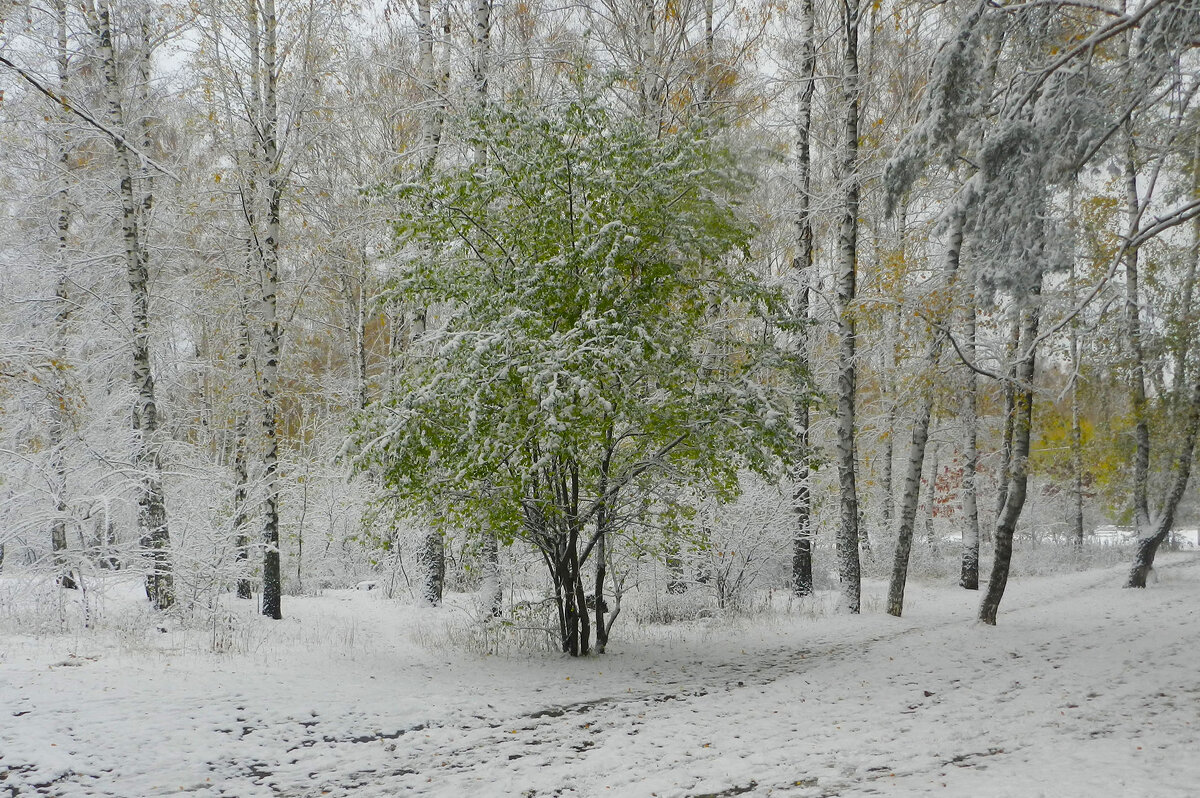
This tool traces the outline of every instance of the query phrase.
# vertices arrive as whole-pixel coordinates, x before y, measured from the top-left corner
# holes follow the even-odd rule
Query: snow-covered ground
[[[201,633],[154,629],[111,612],[105,631],[0,638],[0,795],[111,796],[487,796],[491,795],[654,796],[752,795],[1191,796],[1200,794],[1200,680],[1200,556],[1181,554],[1161,557],[1158,582],[1145,591],[1121,590],[1122,568],[1011,582],[998,628],[973,622],[978,595],[951,588],[911,584],[906,617],[897,620],[879,613],[881,585],[869,585],[863,617],[839,617],[814,609],[750,621],[712,621],[658,630],[623,629],[606,656],[571,661],[556,655],[478,656],[448,645],[428,646],[461,621],[455,611],[405,608],[366,591],[287,601],[284,622],[239,621]]]

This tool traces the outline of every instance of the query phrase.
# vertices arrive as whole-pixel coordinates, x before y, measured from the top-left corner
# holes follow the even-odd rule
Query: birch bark
[[[979,618],[984,624],[995,625],[1000,602],[1004,594],[1010,569],[1013,537],[1026,498],[1033,409],[1033,384],[1036,368],[1036,352],[1034,347],[1040,322],[1040,307],[1035,304],[1023,311],[1017,342],[1021,356],[1015,365],[1015,381],[1012,424],[1012,450],[1006,480],[1005,501],[997,519],[994,536],[994,558],[987,589],[980,605]],[[1032,297],[1035,303],[1040,301],[1040,290]]]
[[[50,536],[58,582],[63,588],[72,589],[77,587],[76,579],[66,559],[67,540],[66,521],[68,510],[65,454],[66,436],[69,423],[68,397],[63,373],[67,364],[66,335],[70,317],[70,299],[68,295],[68,275],[70,220],[70,147],[67,111],[59,105],[54,116],[57,126],[53,141],[57,150],[58,176],[55,267],[56,271],[55,312],[52,349],[54,353],[48,395],[50,406],[48,473],[50,477],[53,509]],[[56,37],[55,42],[59,97],[67,96],[69,78],[67,50],[67,13],[65,0],[54,0],[53,10],[56,20]]]
[[[887,603],[887,613],[897,617],[902,615],[906,581],[920,495],[921,480],[933,408],[933,380],[948,334],[944,319],[939,318],[935,320],[925,359],[923,373],[928,375],[914,422],[905,479],[905,488],[902,496],[896,545]],[[959,267],[965,217],[961,211],[953,217],[943,271],[946,292],[950,290]],[[935,495],[936,463],[928,488],[926,500],[930,514]]]
[[[799,120],[796,144],[799,191],[796,224],[797,254],[792,264],[798,283],[798,297],[795,315],[800,326],[796,338],[800,361],[807,372],[809,357],[808,323],[810,286],[814,264],[814,237],[811,213],[811,129],[816,67],[815,12],[812,0],[803,0],[801,86],[799,101]],[[800,433],[800,445],[793,468],[793,508],[795,515],[795,526],[793,535],[792,590],[795,596],[810,596],[814,591],[812,566],[813,539],[811,512],[811,485],[812,471],[809,429],[811,421],[809,402],[803,397],[796,408],[796,423]],[[711,3],[706,7],[711,12]]]
[[[836,267],[837,359],[837,453],[840,500],[840,526],[836,537],[843,608],[853,614],[860,611],[861,576],[855,455],[856,353],[855,299],[859,201],[858,142],[859,86],[858,62],[859,0],[843,0],[842,24],[843,28],[841,156],[837,169],[843,192]]]
[[[124,253],[132,310],[132,380],[136,393],[132,416],[134,439],[133,461],[138,470],[139,539],[150,560],[150,570],[146,578],[146,594],[157,609],[168,609],[174,602],[174,590],[169,548],[170,540],[158,440],[158,417],[154,377],[151,369],[149,331],[149,273],[146,242],[141,228],[143,209],[147,208],[151,196],[147,190],[140,201],[135,197],[133,155],[124,137],[114,137],[121,204]],[[115,132],[126,130],[121,97],[122,89],[114,48],[110,5],[88,0],[86,10],[97,40],[105,91],[108,123]]]
[[[263,615],[276,619],[281,619],[282,582],[279,541],[279,513],[280,493],[278,456],[280,416],[278,392],[280,345],[280,329],[277,298],[283,181],[280,168],[278,105],[278,23],[275,0],[263,0],[262,38],[263,119],[261,129],[262,169],[266,176],[267,201],[264,238],[260,250],[261,319],[263,326],[262,398],[263,478],[265,492],[264,515]]]
[[[962,494],[963,523],[960,586],[969,590],[977,590],[979,586],[979,564],[980,530],[977,487],[978,449],[978,375],[968,368],[965,372],[965,383],[961,404],[963,427],[963,461]],[[966,278],[960,280],[963,290],[961,303],[966,355],[975,363],[977,334],[975,273],[968,272]]]

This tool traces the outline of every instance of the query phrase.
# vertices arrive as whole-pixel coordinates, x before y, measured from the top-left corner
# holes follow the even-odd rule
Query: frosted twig
[[[126,137],[98,120],[87,112],[77,107],[66,98],[47,87],[31,74],[4,56],[0,54],[0,64],[7,66],[14,71],[31,86],[71,113],[77,116],[109,137],[117,146],[125,148],[134,153],[143,164],[153,167],[160,172],[178,182],[182,182],[181,178],[171,170],[159,163],[139,148],[129,142]]]

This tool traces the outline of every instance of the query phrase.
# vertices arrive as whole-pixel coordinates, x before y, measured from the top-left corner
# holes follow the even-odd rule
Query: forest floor
[[[1157,582],[1145,591],[1121,590],[1123,567],[1011,581],[997,628],[973,622],[978,596],[951,587],[911,584],[904,619],[880,613],[882,585],[869,583],[862,617],[839,616],[819,609],[731,621],[722,619],[657,629],[619,628],[607,655],[574,660],[547,653],[483,657],[439,640],[454,628],[455,610],[404,608],[371,592],[331,591],[319,598],[289,598],[283,622],[248,620],[209,632],[147,628],[111,610],[104,630],[0,638],[0,796],[456,796],[907,796],[1193,796],[1200,781],[1200,679],[1200,556],[1179,554],[1160,557]]]

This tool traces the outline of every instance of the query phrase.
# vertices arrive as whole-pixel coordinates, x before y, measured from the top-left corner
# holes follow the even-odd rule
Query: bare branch
[[[51,99],[65,110],[75,115],[108,136],[116,146],[124,148],[138,156],[143,166],[149,166],[178,182],[182,182],[181,178],[174,172],[158,162],[132,143],[122,134],[97,119],[86,111],[78,107],[67,98],[50,89],[31,73],[14,63],[5,56],[0,55],[0,64],[8,67],[14,71],[34,89]]]

